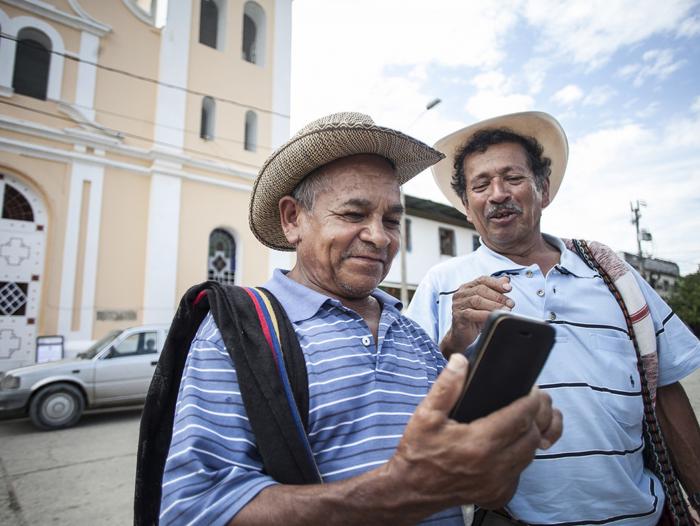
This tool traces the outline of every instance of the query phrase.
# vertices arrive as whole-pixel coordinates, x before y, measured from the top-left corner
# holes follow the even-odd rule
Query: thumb
[[[427,395],[420,405],[425,408],[439,411],[446,414],[450,412],[460,397],[462,393],[469,365],[465,356],[461,353],[453,353],[450,358],[446,367],[440,374]]]

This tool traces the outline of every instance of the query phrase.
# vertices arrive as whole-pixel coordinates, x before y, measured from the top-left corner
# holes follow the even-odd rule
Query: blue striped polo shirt
[[[446,363],[437,346],[418,325],[400,314],[398,300],[378,289],[372,294],[382,305],[377,342],[362,318],[339,301],[300,285],[278,270],[265,286],[280,301],[292,323],[305,357],[309,386],[309,441],[324,482],[337,481],[364,473],[385,463],[392,455],[415,408],[428,392]],[[213,318],[209,313],[202,323],[191,345],[179,390],[172,439],[163,477],[160,521],[164,524],[225,524],[263,489],[277,483],[262,471],[262,464],[242,401],[235,370]],[[451,508],[426,520],[423,524],[463,525],[460,508]]]
[[[545,239],[561,252],[560,261],[545,276],[537,265],[520,265],[482,245],[476,251],[433,267],[421,282],[406,313],[438,341],[443,338],[452,323],[452,298],[459,286],[482,276],[509,276],[512,290],[506,294],[515,302],[514,312],[548,321],[556,328],[556,343],[537,382],[552,397],[553,405],[563,412],[563,435],[548,451],[537,451],[535,459],[522,473],[517,491],[507,508],[517,518],[529,524],[567,526],[590,524],[656,526],[661,513],[664,496],[659,480],[644,467],[642,428],[643,406],[636,354],[621,309],[598,273],[590,268],[558,238],[545,235]],[[659,364],[659,386],[668,385],[682,379],[700,366],[700,345],[697,339],[648,284],[631,269],[645,297],[656,329]]]

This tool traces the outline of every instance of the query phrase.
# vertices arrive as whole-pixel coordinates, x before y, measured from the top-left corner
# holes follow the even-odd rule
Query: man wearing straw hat
[[[552,408],[548,397],[537,391],[473,425],[460,425],[447,417],[460,393],[468,364],[463,356],[456,356],[447,363],[438,348],[416,324],[401,315],[399,302],[376,288],[387,273],[398,248],[402,208],[398,186],[442,158],[437,151],[397,131],[375,125],[367,115],[341,112],[310,123],[270,156],[259,172],[250,201],[250,228],[258,239],[272,249],[296,251],[296,262],[291,272],[277,270],[265,287],[280,302],[292,324],[304,355],[308,377],[308,440],[323,484],[281,485],[264,472],[233,365],[213,318],[207,314],[191,346],[181,383],[171,445],[163,477],[160,519],[163,523],[246,524],[415,524],[429,518],[432,524],[464,524],[460,505],[475,503],[491,507],[502,505],[513,494],[520,471],[531,461],[536,447],[549,447],[561,433],[561,414]]]
[[[499,117],[469,126],[440,140],[435,146],[447,156],[432,168],[437,184],[453,205],[465,213],[480,235],[482,245],[474,252],[437,265],[422,279],[407,313],[439,343],[445,355],[470,349],[489,313],[497,308],[549,321],[557,330],[556,344],[538,381],[539,388],[549,393],[567,422],[562,438],[548,451],[538,451],[533,463],[523,472],[516,494],[503,513],[528,524],[617,524],[656,525],[664,512],[677,524],[691,523],[678,485],[679,478],[696,510],[700,507],[700,431],[689,401],[678,381],[700,366],[700,346],[698,341],[642,278],[604,245],[556,238],[540,232],[541,214],[558,192],[568,159],[568,141],[559,123],[547,113],[527,112]],[[502,519],[490,512],[485,522]],[[678,478],[672,473],[669,450]]]

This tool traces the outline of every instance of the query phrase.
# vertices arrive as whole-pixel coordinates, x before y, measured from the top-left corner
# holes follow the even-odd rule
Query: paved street
[[[116,412],[87,414],[75,428],[54,432],[42,432],[35,430],[27,419],[0,422],[0,523],[4,526],[27,526],[51,524],[62,525],[126,525],[132,523],[132,507],[135,461],[140,410],[121,410]],[[685,385],[699,419],[700,417],[700,372],[687,379]]]
[[[0,524],[10,526],[49,524],[64,525],[126,525],[133,522],[132,506],[138,427],[141,411],[131,409],[115,412],[86,415],[75,428],[52,432],[37,432],[27,419],[0,422],[0,474],[3,480],[0,486]]]

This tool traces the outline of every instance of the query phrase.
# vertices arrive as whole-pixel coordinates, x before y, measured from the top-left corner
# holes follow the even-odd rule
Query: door
[[[40,301],[41,284],[43,277],[47,216],[45,206],[39,194],[18,178],[0,171],[0,371],[32,363],[36,360],[35,349]]]
[[[101,404],[105,403],[139,401],[145,398],[158,359],[159,339],[159,330],[142,330],[140,331],[123,333],[102,358],[97,361],[95,369],[95,404]]]

